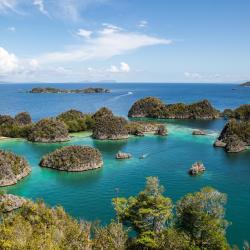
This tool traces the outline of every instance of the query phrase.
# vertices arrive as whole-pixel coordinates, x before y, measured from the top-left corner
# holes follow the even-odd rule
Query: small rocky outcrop
[[[116,159],[130,159],[132,156],[130,153],[120,152],[119,151],[116,155]]]
[[[166,136],[167,135],[167,131],[166,127],[162,124],[163,125],[159,125],[155,134],[158,135],[162,136]]]
[[[198,130],[194,130],[192,133],[192,135],[206,135],[206,132],[203,130],[202,130],[196,129]]]
[[[189,170],[189,172],[188,173],[193,176],[196,176],[201,174],[205,172],[206,169],[205,168],[203,163],[201,162],[195,162]]]
[[[208,100],[203,100],[199,102],[191,104],[178,103],[174,104],[167,104],[163,103],[160,99],[153,97],[146,97],[135,102],[130,109],[128,115],[130,117],[143,117],[150,118],[173,119],[195,119],[208,120],[217,118],[220,116],[220,112],[211,105]]]
[[[17,182],[28,175],[31,171],[31,169],[27,161],[22,157],[6,151],[0,150],[0,186],[7,186],[16,184]]]
[[[62,171],[74,172],[78,172],[96,169],[103,166],[103,162],[101,154],[97,149],[87,146],[66,146],[68,147],[63,147],[54,151],[54,152],[48,154],[43,157],[39,165],[42,167],[50,168]]]
[[[58,120],[54,119],[42,119],[33,126],[28,136],[28,140],[34,142],[50,143],[57,142],[62,142],[67,141],[70,139],[66,125],[62,122]]]
[[[214,144],[215,147],[221,147],[225,148],[226,151],[231,153],[235,153],[243,151],[247,149],[247,146],[250,146],[250,121],[238,121],[234,119],[231,119],[225,126],[221,132],[218,138]]]
[[[126,124],[126,128],[129,134],[137,136],[144,136],[145,133],[152,133],[158,135],[165,135],[167,134],[167,130],[164,124],[154,122],[136,121],[131,121]]]
[[[21,208],[27,201],[27,200],[22,197],[17,196],[10,194],[3,194],[1,195],[0,196],[0,211],[4,212],[5,213],[10,212],[17,209]]]
[[[93,117],[95,124],[93,128],[93,132],[92,136],[94,139],[107,140],[112,140],[127,139],[128,137],[128,132],[126,128],[127,121],[124,118],[115,116],[114,117],[113,112],[106,108],[102,108],[94,114]]]
[[[74,89],[62,89],[50,87],[43,88],[39,87],[37,87],[27,92],[29,93],[38,94],[45,93],[62,94],[84,94],[101,93],[110,93],[110,91],[109,89],[101,88],[92,88]]]

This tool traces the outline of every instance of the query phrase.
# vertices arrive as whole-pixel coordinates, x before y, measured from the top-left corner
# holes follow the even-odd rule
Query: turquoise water
[[[227,154],[221,149],[213,148],[212,144],[226,121],[220,119],[215,121],[185,121],[171,120],[165,121],[169,131],[168,137],[160,137],[152,135],[148,135],[142,138],[131,137],[126,141],[101,141],[93,140],[89,137],[77,135],[70,142],[59,144],[46,144],[32,143],[21,140],[8,140],[0,141],[0,148],[10,150],[27,158],[32,167],[32,174],[14,186],[6,188],[8,192],[25,196],[34,199],[41,198],[51,205],[61,204],[72,215],[78,218],[89,220],[100,220],[105,224],[114,216],[111,200],[116,194],[114,189],[119,188],[119,196],[125,196],[134,195],[143,188],[146,176],[158,176],[161,182],[166,188],[165,194],[175,201],[188,192],[198,191],[200,188],[208,185],[228,194],[227,217],[232,223],[228,230],[228,236],[231,243],[236,243],[241,245],[244,240],[250,240],[249,232],[250,228],[250,201],[249,197],[250,189],[250,150],[237,154]],[[17,88],[28,88],[27,85],[15,86],[9,86],[5,85],[0,93],[0,113],[15,113],[20,110],[30,111],[36,119],[66,110],[69,107],[76,107],[83,111],[94,111],[98,106],[106,105],[114,109],[116,114],[125,115],[132,102],[140,96],[153,95],[163,97],[166,101],[184,97],[190,100],[205,98],[212,99],[218,108],[235,107],[250,100],[250,89],[232,91],[232,85],[220,86],[216,89],[217,85],[200,87],[195,85],[190,85],[191,91],[187,94],[187,86],[180,85],[176,87],[159,85],[155,86],[145,85],[146,92],[141,85],[130,85],[114,86],[114,92],[110,95],[73,96],[47,95],[30,96],[24,93],[18,93]],[[104,160],[104,168],[97,170],[80,173],[66,173],[53,170],[40,168],[38,164],[41,157],[45,154],[59,147],[72,144],[96,146],[102,153]],[[207,169],[204,175],[196,178],[191,177],[186,173],[192,163],[198,160],[203,161]],[[118,161],[113,158],[119,150],[132,153],[134,158],[124,161]],[[191,135],[194,128],[206,129],[209,135],[200,137]],[[42,106],[42,98],[51,104],[54,98],[54,105],[49,108],[44,104],[47,110]],[[148,154],[147,158],[140,160],[140,154]],[[9,98],[5,97],[6,90],[9,94]],[[178,96],[172,97],[173,93],[179,93]],[[125,95],[131,90],[133,95]],[[212,91],[217,94],[212,97]],[[13,96],[17,96],[16,101]],[[63,99],[59,103],[59,98]]]

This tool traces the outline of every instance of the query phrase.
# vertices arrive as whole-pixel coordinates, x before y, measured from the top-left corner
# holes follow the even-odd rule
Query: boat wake
[[[128,92],[125,94],[120,95],[113,98],[113,100],[117,100],[123,97],[128,96],[133,94],[133,92],[129,92],[131,91]]]

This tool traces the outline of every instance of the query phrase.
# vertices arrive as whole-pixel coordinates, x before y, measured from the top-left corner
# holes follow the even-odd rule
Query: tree
[[[137,243],[141,245],[145,245],[151,247],[151,248],[156,246],[155,239],[155,235],[160,232],[164,229],[166,224],[172,217],[172,209],[173,207],[171,199],[163,196],[164,187],[160,185],[157,177],[148,177],[146,185],[145,190],[139,193],[136,197],[124,198],[119,198],[113,199],[113,203],[119,220],[126,225],[131,226],[138,234]]]
[[[225,213],[224,205],[226,204],[226,195],[221,193],[216,190],[212,188],[207,187],[200,190],[202,191],[192,194],[188,194],[181,199],[177,204],[176,210],[177,212],[177,222],[176,226],[190,237],[191,242],[192,242],[201,249],[230,249],[225,236],[225,232],[228,224],[228,222],[224,219]]]

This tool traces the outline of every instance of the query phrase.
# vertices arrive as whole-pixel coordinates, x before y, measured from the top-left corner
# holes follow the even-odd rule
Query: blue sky
[[[0,0],[0,81],[31,82],[67,82],[113,80],[124,82],[214,82],[229,83],[250,80],[250,0],[99,0]]]

